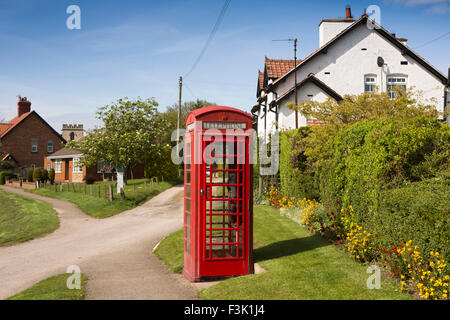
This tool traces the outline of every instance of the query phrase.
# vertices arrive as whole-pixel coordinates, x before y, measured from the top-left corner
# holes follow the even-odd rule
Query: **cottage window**
[[[407,82],[407,77],[405,76],[389,76],[387,79],[387,91],[391,99],[393,99],[396,97],[394,88],[399,87],[404,91],[406,92]]]
[[[375,92],[376,90],[376,76],[374,75],[366,75],[364,78],[364,83],[365,87],[364,88],[364,92]]]
[[[51,164],[47,164],[47,170],[48,172],[51,168]]]
[[[55,163],[55,173],[62,173],[62,160],[56,160]]]
[[[47,151],[47,153],[53,153],[53,142],[52,140],[48,140]]]
[[[80,162],[80,158],[73,158],[73,173],[81,173],[83,172],[83,168]]]
[[[38,140],[36,139],[32,139],[32,145],[31,152],[35,153],[38,152]]]
[[[72,132],[70,134],[70,139],[72,142],[75,138],[75,134],[76,133]]]

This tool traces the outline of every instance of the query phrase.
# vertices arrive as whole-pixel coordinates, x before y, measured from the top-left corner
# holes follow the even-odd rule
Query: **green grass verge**
[[[174,273],[181,273],[183,268],[184,260],[184,248],[183,237],[184,233],[183,229],[181,229],[171,234],[162,240],[154,252],[154,253],[160,260],[164,262],[167,267]]]
[[[55,231],[59,226],[59,220],[55,211],[50,204],[43,201],[33,199],[17,195],[0,190],[0,246],[11,245],[30,240],[37,237]]]
[[[77,185],[75,189],[76,193],[72,191],[68,192],[64,184],[64,192],[55,192],[54,189],[42,188],[28,191],[43,196],[65,200],[76,204],[80,210],[89,215],[96,218],[106,218],[127,210],[137,207],[158,194],[177,184],[182,183],[182,180],[171,181],[167,182],[154,183],[153,188],[150,188],[150,183],[147,183],[147,188],[145,188],[144,179],[129,180],[127,186],[124,187],[125,199],[121,199],[116,193],[115,198],[112,202],[104,198],[99,198],[90,195],[90,186],[87,186],[87,195],[84,194],[84,186],[80,193]],[[114,182],[100,182],[93,185],[96,187],[101,186],[101,193],[102,197],[104,193],[103,185],[109,185]],[[136,193],[134,190],[134,185],[136,185]]]
[[[54,276],[44,280],[36,284],[30,288],[23,291],[7,299],[8,300],[83,300],[85,297],[85,286],[87,281],[87,277],[82,274],[81,277],[81,289],[67,289],[67,278],[72,275],[67,273]]]
[[[310,234],[306,229],[286,217],[280,216],[279,210],[266,206],[255,206],[254,215],[254,237],[255,241],[254,260],[268,272],[264,273],[232,278],[223,281],[207,289],[200,291],[199,296],[204,299],[227,299],[248,300],[255,299],[259,300],[270,299],[278,300],[315,299],[333,299],[369,300],[380,299],[388,300],[399,299],[412,299],[409,294],[394,291],[398,286],[390,279],[382,276],[380,289],[369,290],[366,285],[367,278],[371,275],[366,273],[367,267],[353,260],[347,253],[332,245],[319,236]],[[178,231],[165,239],[157,249],[157,256],[161,258],[170,269],[179,272],[183,265],[183,235],[182,231]]]

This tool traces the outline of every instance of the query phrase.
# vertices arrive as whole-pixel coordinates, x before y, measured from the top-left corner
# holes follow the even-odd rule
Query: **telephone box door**
[[[204,276],[236,275],[248,273],[249,239],[249,197],[250,193],[249,186],[250,177],[249,172],[249,137],[244,135],[240,136],[223,136],[204,136],[202,141],[203,159],[201,167],[201,173],[200,198],[200,216],[201,254],[200,273]]]

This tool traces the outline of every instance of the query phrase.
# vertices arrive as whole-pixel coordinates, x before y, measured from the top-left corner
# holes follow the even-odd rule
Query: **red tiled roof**
[[[294,60],[272,59],[265,57],[265,70],[267,74],[268,78],[273,78],[277,79],[282,76],[284,75],[292,69],[294,68]],[[301,63],[303,61],[301,60],[297,60],[297,65]]]
[[[0,124],[0,138],[7,134],[10,131],[17,125],[32,113],[33,111],[22,114],[20,117],[16,117],[12,119],[9,123],[5,124]]]
[[[10,128],[11,124],[7,123],[0,123],[0,137],[3,133],[4,132]]]
[[[263,88],[264,80],[264,73],[259,70],[258,71],[258,79],[259,89],[262,89]]]

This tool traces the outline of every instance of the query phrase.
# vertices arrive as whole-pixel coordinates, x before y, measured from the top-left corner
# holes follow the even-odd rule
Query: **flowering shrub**
[[[295,206],[295,197],[291,197],[285,196],[286,197],[282,197],[278,202],[280,208],[289,209],[294,208]]]
[[[417,245],[413,246],[411,239],[404,244],[393,245],[392,249],[380,249],[381,255],[386,267],[392,271],[394,277],[400,279],[401,283],[401,290],[417,290],[421,298],[426,299],[448,299],[448,293],[450,276],[446,274],[447,266],[445,260],[441,257],[439,252],[430,252],[430,258],[425,260]]]
[[[417,292],[422,299],[448,299],[448,291],[450,278],[446,261],[439,252],[430,252],[429,257],[424,257],[419,250],[419,246],[412,244],[412,240],[394,245],[388,249],[380,249],[376,243],[380,243],[378,234],[373,234],[356,222],[354,209],[351,205],[346,209],[342,209],[339,214],[326,213],[321,204],[315,201],[304,198],[296,201],[295,197],[281,196],[278,189],[273,186],[266,192],[266,199],[274,208],[297,209],[300,215],[294,214],[293,218],[301,217],[301,222],[310,231],[329,235],[328,242],[340,245],[353,256],[355,260],[363,263],[381,261],[392,274],[392,276],[400,280],[400,290]]]
[[[264,200],[268,202],[272,207],[279,208],[280,206],[281,194],[279,190],[274,186],[272,185],[269,189],[265,188]]]
[[[377,252],[373,239],[378,235],[373,235],[355,222],[353,221],[354,215],[354,211],[352,206],[350,205],[348,210],[341,209],[342,216],[341,220],[343,224],[342,231],[337,234],[337,237],[341,239],[345,244],[347,251],[357,260],[361,262],[365,262],[373,260]]]

